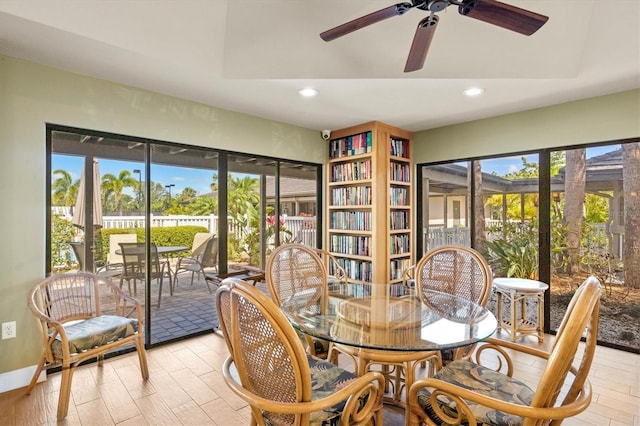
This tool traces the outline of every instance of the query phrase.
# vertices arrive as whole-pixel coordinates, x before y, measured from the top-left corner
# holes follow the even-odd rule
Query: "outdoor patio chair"
[[[85,251],[84,242],[74,242],[69,243],[71,246],[77,261],[78,261],[78,271],[85,271]],[[102,266],[104,267],[97,268],[96,272],[100,277],[108,279],[116,277],[120,275],[121,271],[118,269],[113,269]]]
[[[125,234],[109,234],[109,251],[107,255],[106,267],[109,269],[122,269],[123,263],[122,255],[116,253],[120,248],[120,242],[126,242],[128,243],[133,242],[137,242],[137,235],[133,233],[129,233]]]
[[[251,424],[266,425],[318,426],[325,425],[383,425],[382,412],[382,394],[384,383],[381,373],[372,372],[359,377],[354,374],[306,353],[292,326],[278,306],[258,289],[243,281],[227,277],[216,293],[216,308],[219,315],[220,327],[230,354],[224,362],[222,372],[227,386],[251,407]]]
[[[217,272],[218,256],[218,239],[209,233],[199,233],[194,236],[193,246],[190,257],[183,257],[179,258],[175,271],[175,282],[179,273],[184,271],[191,272],[191,285],[193,285],[194,277],[197,273],[198,277],[202,274],[204,278],[204,273]],[[208,285],[209,292],[212,293],[212,288]]]
[[[145,283],[146,275],[145,269],[147,264],[145,250],[147,245],[143,242],[137,243],[120,243],[121,250],[123,261],[123,270],[120,279],[120,288],[122,288],[123,282],[126,280],[128,284],[129,294],[137,295],[137,279]],[[150,249],[151,262],[149,262],[151,270],[151,279],[159,281],[158,300],[157,308],[160,308],[164,280],[165,276],[169,278],[169,283],[170,295],[173,295],[173,283],[167,260],[160,261],[156,244],[151,242]],[[131,283],[133,280],[133,293],[131,293]]]
[[[478,345],[472,361],[468,359],[455,360],[437,372],[434,377],[416,381],[409,391],[409,425],[416,426],[421,424],[439,425],[443,422],[457,424],[508,424],[528,426],[545,424],[558,425],[565,419],[581,413],[589,406],[591,399],[591,387],[587,378],[596,347],[601,289],[599,281],[594,277],[589,277],[582,284],[571,299],[549,352],[536,348],[496,338],[489,338]],[[525,355],[530,355],[542,361],[543,372],[534,389],[513,377],[516,357],[522,366],[530,366]],[[580,344],[582,336],[586,338],[585,343]]]
[[[57,419],[62,420],[67,416],[73,372],[83,362],[96,357],[101,367],[105,353],[126,346],[134,345],[137,351],[142,378],[146,380],[149,376],[143,337],[143,311],[139,302],[133,298],[122,293],[116,285],[94,274],[83,272],[77,272],[52,276],[36,284],[29,293],[27,303],[37,322],[41,341],[44,348],[42,356],[26,392],[27,395],[31,393],[42,371],[60,365],[62,377],[60,387],[57,414]]]

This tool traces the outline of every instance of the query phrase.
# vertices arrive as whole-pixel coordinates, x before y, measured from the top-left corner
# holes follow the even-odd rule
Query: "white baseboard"
[[[37,367],[36,365],[27,367],[17,370],[15,370],[0,374],[0,393],[28,386],[31,379]],[[42,371],[38,379],[38,383],[46,380],[46,371]]]

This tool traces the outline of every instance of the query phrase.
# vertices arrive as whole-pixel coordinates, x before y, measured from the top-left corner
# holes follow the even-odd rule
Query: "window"
[[[490,262],[494,275],[537,279],[550,283],[545,305],[545,326],[547,332],[556,330],[574,290],[589,274],[598,277],[605,287],[607,296],[602,299],[599,338],[604,344],[633,351],[640,350],[640,253],[632,248],[640,239],[640,226],[630,218],[640,212],[640,140],[636,139],[614,144],[597,144],[552,151],[529,152],[516,155],[474,159],[420,166],[422,192],[418,201],[418,222],[422,223],[424,251],[446,244],[470,245],[482,252]],[[535,305],[527,308],[535,316]]]
[[[217,323],[211,300],[212,287],[202,273],[216,274],[247,267],[264,268],[266,258],[276,244],[294,240],[317,247],[321,233],[315,213],[320,201],[318,184],[321,180],[321,165],[286,161],[210,149],[52,125],[47,125],[47,144],[50,163],[48,201],[49,210],[48,255],[48,272],[60,273],[72,270],[86,270],[110,275],[116,282],[120,281],[119,267],[112,259],[122,259],[110,245],[114,235],[129,234],[136,242],[154,244],[158,247],[158,259],[168,273],[161,279],[123,281],[122,286],[145,304],[147,344],[154,344],[198,333],[209,332]],[[196,268],[192,281],[191,269],[179,268],[192,253],[197,241],[196,234],[212,236],[211,261],[199,260],[204,268]],[[92,170],[82,179],[83,170]]]

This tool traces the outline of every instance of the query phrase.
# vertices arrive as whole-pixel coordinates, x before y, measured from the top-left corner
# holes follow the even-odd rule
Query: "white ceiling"
[[[640,0],[504,0],[511,4],[549,16],[549,22],[529,38],[477,20],[461,16],[453,6],[440,13],[440,21],[423,70],[403,74],[404,64],[417,24],[427,13],[416,9],[327,43],[320,39],[318,33],[394,3],[399,0],[11,0],[0,0],[0,53],[107,80],[312,129],[335,129],[374,120],[416,131],[640,87]],[[462,91],[473,84],[487,89],[481,98],[464,98]],[[300,98],[296,90],[311,85],[321,92],[315,99]]]

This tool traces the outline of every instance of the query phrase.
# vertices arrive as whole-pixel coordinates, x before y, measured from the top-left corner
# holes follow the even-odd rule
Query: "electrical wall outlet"
[[[2,339],[16,338],[16,321],[10,321],[12,322],[8,322],[2,323]]]

